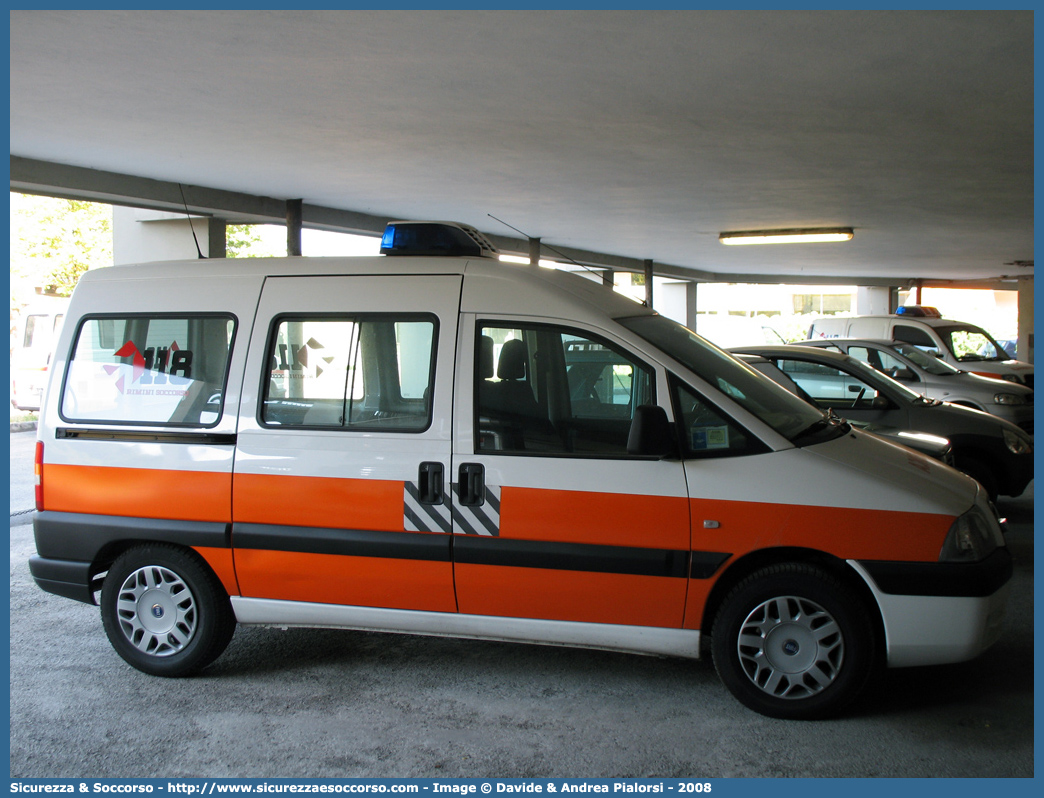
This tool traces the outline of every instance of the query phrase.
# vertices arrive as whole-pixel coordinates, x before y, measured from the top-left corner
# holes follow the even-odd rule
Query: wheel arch
[[[127,551],[139,547],[154,545],[165,546],[184,552],[190,556],[213,577],[216,583],[230,596],[227,586],[224,581],[208,559],[202,555],[192,546],[174,541],[132,537],[115,539],[107,542],[99,549],[92,562],[90,570],[92,593],[101,590],[109,570],[115,561]]]
[[[870,588],[862,576],[845,561],[823,551],[800,547],[774,547],[753,551],[727,564],[725,570],[716,581],[709,594],[703,609],[700,628],[703,633],[701,637],[710,638],[714,633],[713,624],[724,599],[734,587],[753,573],[765,567],[785,563],[800,563],[817,566],[837,577],[852,589],[866,609],[871,619],[873,630],[878,643],[877,650],[883,652],[886,639],[883,618],[879,605]]]

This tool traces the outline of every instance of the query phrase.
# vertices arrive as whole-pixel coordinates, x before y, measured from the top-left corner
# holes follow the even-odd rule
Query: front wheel
[[[863,603],[841,580],[821,568],[801,563],[786,563],[758,570],[735,586],[725,598],[711,628],[714,665],[722,681],[740,702],[762,714],[783,719],[816,719],[836,714],[853,701],[866,685],[874,669],[876,653],[873,626]]]
[[[130,549],[117,558],[106,576],[101,595],[101,615],[106,634],[116,652],[133,667],[153,675],[176,677],[189,675],[208,665],[224,651],[234,632],[235,618],[227,595],[217,579],[195,552],[163,544],[149,544]]]

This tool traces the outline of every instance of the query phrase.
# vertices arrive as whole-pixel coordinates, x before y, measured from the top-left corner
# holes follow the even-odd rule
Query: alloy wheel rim
[[[844,639],[837,621],[821,606],[807,599],[793,596],[780,596],[766,600],[753,609],[742,623],[737,642],[737,650],[742,670],[756,687],[770,696],[785,699],[803,699],[820,693],[832,684],[840,672],[844,657]]]
[[[137,569],[126,578],[117,596],[117,614],[121,631],[129,642],[142,653],[158,657],[170,656],[183,650],[195,636],[198,622],[198,615],[195,598],[185,581],[170,569],[153,565]]]

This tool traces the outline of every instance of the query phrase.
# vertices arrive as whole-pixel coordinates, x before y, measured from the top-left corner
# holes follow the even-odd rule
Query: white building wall
[[[185,214],[169,213],[114,206],[113,211],[113,257],[115,266],[146,262],[194,259],[198,257],[193,231],[204,256],[208,256],[208,219],[193,216],[191,223]]]
[[[855,315],[887,315],[891,313],[890,301],[892,288],[873,285],[872,287],[858,287],[856,291],[856,300]]]

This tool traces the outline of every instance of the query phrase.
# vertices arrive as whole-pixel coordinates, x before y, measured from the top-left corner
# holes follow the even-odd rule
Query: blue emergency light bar
[[[381,255],[482,257],[497,258],[497,250],[485,236],[471,226],[454,222],[429,222],[397,221],[388,224],[382,237],[380,251]]]
[[[941,313],[937,308],[929,306],[911,305],[903,306],[896,309],[896,315],[904,315],[914,317],[941,318]]]

